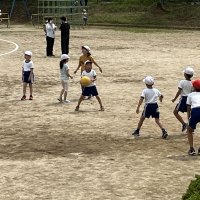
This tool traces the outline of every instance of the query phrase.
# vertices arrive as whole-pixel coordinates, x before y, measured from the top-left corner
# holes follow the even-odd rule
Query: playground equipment
[[[35,18],[37,18],[37,21],[38,25],[44,22],[45,21],[45,17],[53,17],[54,19],[54,21],[59,21],[61,16],[66,16],[68,20],[68,22],[72,25],[77,25],[79,26],[83,24],[82,14],[84,9],[88,9],[88,7],[80,4],[80,0],[38,0],[38,13],[36,14],[32,14],[32,22],[34,26],[35,24]]]

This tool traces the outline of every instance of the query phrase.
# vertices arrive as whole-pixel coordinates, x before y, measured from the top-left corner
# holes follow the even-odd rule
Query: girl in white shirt
[[[52,18],[48,18],[48,23],[46,25],[46,38],[47,44],[46,51],[46,55],[50,57],[55,55],[53,53],[53,48],[55,39],[55,35],[56,27],[54,23],[53,24],[53,20]]]
[[[58,101],[66,103],[70,103],[70,101],[65,98],[67,98],[68,86],[69,76],[72,80],[73,78],[69,73],[69,65],[68,67],[67,63],[69,59],[69,56],[67,54],[63,54],[61,55],[60,68],[60,75],[61,79],[62,89],[60,93],[60,98],[59,96]],[[64,93],[64,101],[62,101],[62,97]]]

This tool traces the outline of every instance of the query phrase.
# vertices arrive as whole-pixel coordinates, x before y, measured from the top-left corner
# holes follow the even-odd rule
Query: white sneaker
[[[70,100],[67,100],[67,99],[62,102],[66,103],[70,103]]]

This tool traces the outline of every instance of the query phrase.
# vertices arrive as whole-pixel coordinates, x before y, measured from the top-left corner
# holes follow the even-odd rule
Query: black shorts
[[[187,112],[187,103],[186,105],[187,100],[187,96],[182,96],[181,99],[180,99],[178,104],[177,104],[175,109],[178,111],[183,112],[181,113]]]
[[[144,106],[144,110],[142,114],[142,116],[146,118],[150,118],[150,117],[159,119],[159,113],[160,115],[159,110],[159,108],[157,103],[153,103],[151,104],[147,104]]]
[[[92,86],[90,87],[85,87],[83,90],[82,95],[85,96],[98,96],[98,92],[96,88],[96,86]]]
[[[194,130],[195,130],[197,125],[200,121],[200,107],[196,108],[193,108],[191,111],[191,116],[189,120],[189,127],[193,129]]]
[[[22,78],[23,82],[28,83],[33,83],[34,79],[34,73],[32,78],[30,79],[32,80],[28,80],[31,72],[29,71],[24,71],[23,73],[23,77]]]

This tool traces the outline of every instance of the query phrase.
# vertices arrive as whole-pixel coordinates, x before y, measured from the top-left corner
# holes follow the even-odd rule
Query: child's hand
[[[74,73],[75,75],[77,72],[77,70],[75,70]]]
[[[100,66],[99,68],[99,71],[102,73],[103,72]]]
[[[29,75],[28,81],[31,81],[31,77]]]
[[[137,108],[136,111],[137,114],[139,114],[139,108]]]
[[[73,79],[73,76],[70,76],[71,79]]]
[[[175,99],[170,100],[174,103],[175,101]]]

